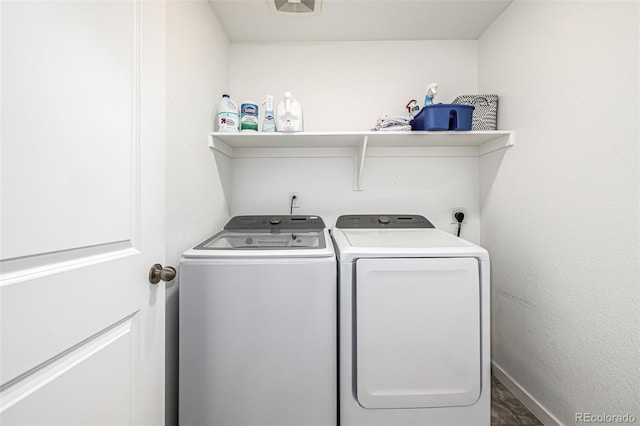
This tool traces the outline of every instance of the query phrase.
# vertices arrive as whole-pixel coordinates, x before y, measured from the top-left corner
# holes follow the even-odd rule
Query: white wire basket
[[[463,95],[456,97],[452,103],[455,104],[463,104],[475,106],[473,113],[472,122],[472,130],[497,130],[497,121],[498,95],[492,94],[485,94],[483,95]]]

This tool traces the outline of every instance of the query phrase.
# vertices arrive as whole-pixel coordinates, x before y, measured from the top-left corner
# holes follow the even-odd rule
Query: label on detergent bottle
[[[224,111],[218,113],[218,119],[219,131],[237,131],[238,127],[238,116],[237,112]]]
[[[265,132],[275,132],[277,131],[276,127],[275,114],[271,111],[266,111],[265,114],[262,131]]]
[[[258,105],[250,101],[247,101],[241,105],[240,123],[240,127],[241,131],[258,131]]]

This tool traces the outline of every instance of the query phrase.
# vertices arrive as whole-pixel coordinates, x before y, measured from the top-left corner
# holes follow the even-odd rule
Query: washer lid
[[[284,230],[272,232],[263,230],[248,230],[244,231],[228,230],[223,230],[199,244],[183,253],[183,258],[223,258],[227,259],[234,258],[332,258],[335,263],[335,253],[332,242],[327,229],[320,230],[308,230],[300,231]]]
[[[298,249],[305,249],[322,248],[326,247],[323,231],[311,231],[307,230],[299,232],[289,230],[280,232],[250,231],[230,231],[224,230],[195,247],[196,250],[206,250],[227,249],[233,250]]]

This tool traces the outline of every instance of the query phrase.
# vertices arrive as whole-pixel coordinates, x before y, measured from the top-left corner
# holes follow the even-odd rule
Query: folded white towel
[[[377,120],[375,127],[371,130],[378,131],[411,131],[410,122],[413,118],[409,115],[405,116],[391,116],[385,115]]]
[[[403,125],[401,126],[397,125],[393,125],[395,126],[391,126],[382,128],[375,128],[371,130],[378,131],[411,131],[411,126],[409,125]]]

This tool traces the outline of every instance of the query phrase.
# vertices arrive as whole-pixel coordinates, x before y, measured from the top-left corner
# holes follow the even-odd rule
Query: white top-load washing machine
[[[435,228],[425,217],[417,215],[349,215],[339,217],[332,233],[339,261],[339,314],[340,426],[434,426],[457,425],[481,426],[490,424],[490,315],[489,258],[487,250]]]
[[[180,271],[179,382],[179,416],[181,426],[210,426],[233,425],[238,426],[337,425],[337,271],[335,254],[330,236],[321,218],[317,216],[239,216],[231,219],[221,232],[182,254]]]

